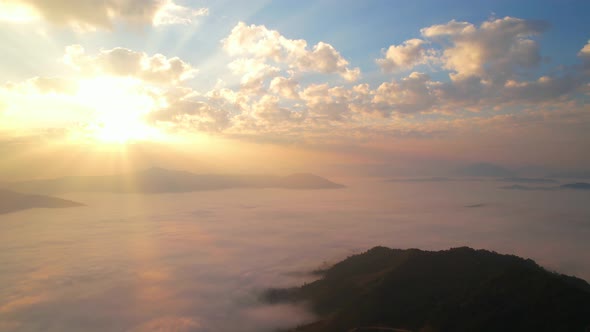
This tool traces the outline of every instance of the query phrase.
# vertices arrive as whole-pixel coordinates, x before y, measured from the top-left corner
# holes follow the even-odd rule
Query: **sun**
[[[92,119],[87,126],[88,136],[98,141],[106,143],[126,143],[131,141],[148,140],[155,140],[161,136],[158,130],[145,122],[145,117],[155,106],[155,100],[143,89],[140,81],[128,78],[100,77],[81,81],[79,85],[78,96],[84,103],[92,108]]]
[[[133,141],[153,140],[159,134],[157,130],[147,125],[131,121],[119,122],[119,120],[113,121],[105,121],[100,123],[92,124],[89,128],[91,131],[93,138],[105,143],[127,143]]]

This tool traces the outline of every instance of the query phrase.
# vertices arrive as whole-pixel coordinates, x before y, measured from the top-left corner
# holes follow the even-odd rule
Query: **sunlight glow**
[[[140,81],[127,78],[100,77],[86,80],[80,82],[80,88],[77,97],[95,108],[94,120],[88,127],[90,136],[105,143],[124,143],[139,140],[155,140],[161,136],[158,130],[148,125],[144,119],[146,114],[150,112],[155,106],[155,102],[142,87]]]
[[[15,23],[23,23],[30,22],[36,20],[39,16],[37,12],[32,8],[19,3],[15,3],[0,1],[0,21],[10,22]]]

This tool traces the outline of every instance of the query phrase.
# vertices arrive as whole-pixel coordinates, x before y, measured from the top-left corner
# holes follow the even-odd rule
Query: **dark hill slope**
[[[583,280],[546,271],[531,260],[482,250],[459,248],[436,252],[421,251],[416,249],[400,250],[377,247],[365,253],[351,257],[326,270],[322,279],[298,288],[268,290],[264,297],[269,302],[294,301],[308,301],[312,310],[322,318],[319,322],[298,328],[294,331],[316,332],[349,331],[378,331],[377,327],[421,331],[583,331],[590,326],[590,286]]]

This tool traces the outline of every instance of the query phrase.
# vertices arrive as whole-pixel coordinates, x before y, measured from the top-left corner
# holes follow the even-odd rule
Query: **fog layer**
[[[319,191],[297,191],[277,189],[236,189],[206,192],[147,195],[133,194],[68,194],[59,197],[87,204],[80,208],[61,210],[30,210],[0,216],[0,330],[5,331],[235,331],[271,331],[276,328],[296,325],[313,318],[301,307],[263,305],[258,300],[259,291],[265,288],[299,284],[312,278],[306,272],[377,245],[401,248],[442,249],[459,246],[483,248],[532,258],[545,267],[590,280],[590,217],[589,193],[584,191],[510,191],[499,189],[494,182],[456,182],[416,183],[342,180],[348,188]]]

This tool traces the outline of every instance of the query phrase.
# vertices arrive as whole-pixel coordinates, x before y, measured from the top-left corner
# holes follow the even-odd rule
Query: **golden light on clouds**
[[[9,152],[24,150],[13,142],[26,142],[40,151],[53,143],[71,146],[84,145],[84,151],[112,150],[118,161],[128,145],[162,144],[183,155],[199,151],[203,160],[226,153],[233,166],[244,162],[237,157],[246,146],[261,155],[270,155],[268,145],[285,159],[284,166],[300,163],[292,150],[309,150],[309,155],[327,154],[349,161],[387,163],[403,154],[412,157],[455,159],[457,145],[469,145],[469,159],[491,159],[496,162],[520,160],[523,155],[512,142],[526,140],[552,147],[554,133],[571,138],[553,151],[544,149],[544,157],[528,158],[527,163],[547,162],[565,151],[587,164],[581,137],[588,136],[585,126],[572,125],[570,121],[586,124],[589,118],[587,98],[590,56],[587,36],[569,52],[572,64],[550,73],[541,66],[550,55],[543,52],[541,37],[551,25],[547,22],[508,16],[470,22],[450,18],[425,23],[411,35],[384,39],[369,53],[353,52],[335,38],[312,37],[244,18],[230,20],[222,31],[199,30],[222,14],[187,1],[161,0],[115,0],[92,5],[85,1],[41,0],[0,0],[0,28],[7,28],[6,77],[0,86],[0,147]],[[479,147],[489,136],[504,140],[500,145],[511,147],[491,154]],[[518,135],[504,135],[517,125]],[[182,157],[169,157],[173,165]],[[110,41],[108,36],[125,32]]]
[[[23,23],[44,19],[54,24],[68,26],[74,31],[79,33],[96,31],[100,29],[112,29],[115,24],[121,22],[137,25],[151,24],[155,26],[166,25],[190,25],[200,17],[209,15],[208,8],[191,8],[180,5],[171,0],[132,0],[94,1],[35,0],[1,0],[0,5],[0,22]]]

